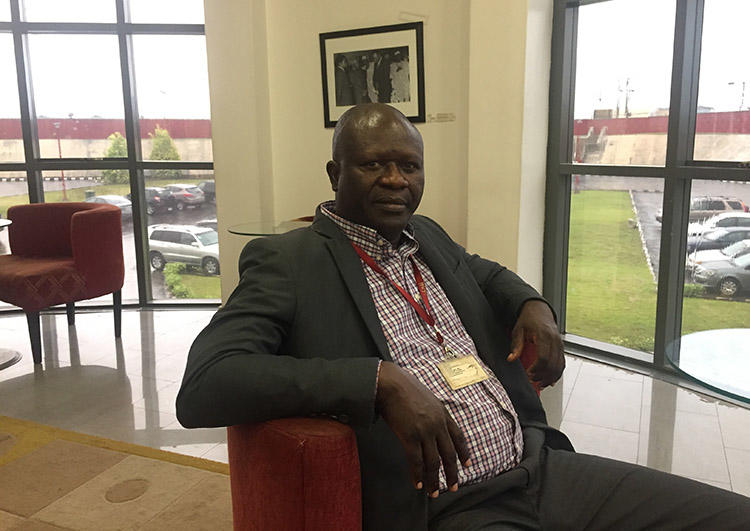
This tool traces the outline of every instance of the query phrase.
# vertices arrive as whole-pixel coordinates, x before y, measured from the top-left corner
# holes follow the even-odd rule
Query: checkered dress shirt
[[[437,326],[443,334],[445,343],[459,354],[473,354],[490,377],[485,381],[453,391],[439,372],[438,365],[444,358],[443,348],[438,344],[432,327],[428,326],[399,292],[383,277],[361,261],[393,362],[412,374],[442,402],[462,430],[467,441],[473,464],[467,468],[459,467],[459,485],[467,485],[491,478],[519,464],[523,451],[523,438],[517,415],[504,387],[479,357],[472,339],[468,334],[455,310],[418,251],[420,245],[412,236],[408,227],[397,250],[373,229],[350,222],[335,214],[335,202],[329,201],[321,205],[323,214],[333,220],[346,236],[369,254],[388,275],[391,280],[398,284],[419,301],[419,294],[409,257],[413,256],[425,283],[430,306]],[[440,473],[440,491],[448,490],[442,467]]]

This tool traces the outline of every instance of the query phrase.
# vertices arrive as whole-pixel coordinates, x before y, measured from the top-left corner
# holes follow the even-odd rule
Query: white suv
[[[216,231],[210,228],[182,225],[159,224],[150,226],[148,230],[150,265],[157,270],[162,270],[167,262],[177,262],[201,267],[208,274],[215,275],[220,273],[218,246],[218,235]]]

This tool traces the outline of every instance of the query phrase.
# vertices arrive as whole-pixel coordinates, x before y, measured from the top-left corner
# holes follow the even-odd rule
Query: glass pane
[[[9,0],[0,0],[0,21],[11,21],[11,13]]]
[[[115,0],[23,0],[24,20],[34,22],[116,22]]]
[[[179,299],[220,299],[219,254],[213,172],[204,170],[146,170],[145,175],[145,189],[149,230],[149,258],[151,269],[152,297],[156,300]]]
[[[661,228],[658,219],[663,198],[663,183],[662,179],[589,176],[573,176],[571,205],[567,297],[566,332],[646,352],[653,352]]]
[[[682,336],[679,352],[673,353],[672,361],[683,371],[713,386],[750,400],[750,380],[746,377],[750,372],[750,211],[750,183],[695,180],[692,185],[690,220],[688,231],[688,255],[686,259],[685,284],[683,296]]]
[[[675,0],[614,0],[579,7],[574,118],[574,162],[625,165],[663,165],[665,161],[675,15]]]
[[[17,85],[13,39],[11,34],[0,34],[0,78],[4,80],[0,85],[0,162],[23,162],[25,158],[24,154],[20,116],[20,109]]]
[[[25,172],[0,172],[0,255],[11,253],[8,236],[9,234],[7,209],[14,205],[25,204],[29,204],[28,191]],[[4,309],[13,308],[10,304],[0,301],[0,309]]]
[[[739,59],[750,46],[750,35],[747,31],[747,21],[750,16],[750,4],[745,0],[706,0],[705,6],[701,52],[700,75],[694,158],[700,160],[749,161],[750,157],[750,144],[748,140],[750,132],[750,64]]]
[[[130,0],[130,21],[136,23],[186,24],[204,24],[204,8],[202,0]]]
[[[139,108],[143,158],[148,160],[212,161],[212,153],[209,98],[205,40],[205,36],[134,35],[133,39],[138,102]]]
[[[43,172],[43,185],[46,203],[70,201],[102,202],[118,206],[122,209],[123,246],[125,269],[125,278],[122,290],[122,301],[138,302],[138,294],[132,216],[132,210],[128,196],[130,191],[128,181],[113,183],[104,170],[51,170]],[[82,301],[80,305],[93,304],[112,304],[112,295],[107,295],[88,301]]]
[[[113,35],[45,35],[35,34],[29,36],[30,50],[30,60],[40,141],[40,152],[42,158],[95,158],[108,156],[116,133],[124,135],[124,114],[118,45],[117,37]]]

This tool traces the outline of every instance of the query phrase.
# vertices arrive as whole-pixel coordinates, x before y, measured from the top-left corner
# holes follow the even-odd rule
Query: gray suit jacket
[[[177,403],[177,416],[185,427],[214,427],[250,423],[291,416],[329,415],[350,424],[356,431],[362,472],[364,529],[426,529],[427,498],[410,484],[407,462],[400,442],[374,409],[377,362],[391,358],[359,258],[347,239],[332,221],[318,213],[312,226],[278,236],[253,240],[244,248],[240,260],[240,282],[226,304],[199,335],[192,346]],[[509,333],[524,302],[541,296],[507,268],[467,253],[433,221],[420,215],[411,218],[421,254],[453,305],[482,357],[506,388],[523,426],[539,426],[547,432],[548,445],[570,448],[565,436],[549,428],[540,402],[519,362],[509,363],[504,360],[510,350]]]

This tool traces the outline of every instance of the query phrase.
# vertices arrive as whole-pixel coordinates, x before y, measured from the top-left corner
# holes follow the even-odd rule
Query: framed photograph
[[[320,46],[325,127],[334,127],[339,117],[351,106],[366,102],[377,102],[388,103],[401,111],[413,122],[425,122],[423,47],[423,22],[401,24],[332,32],[320,34]]]

